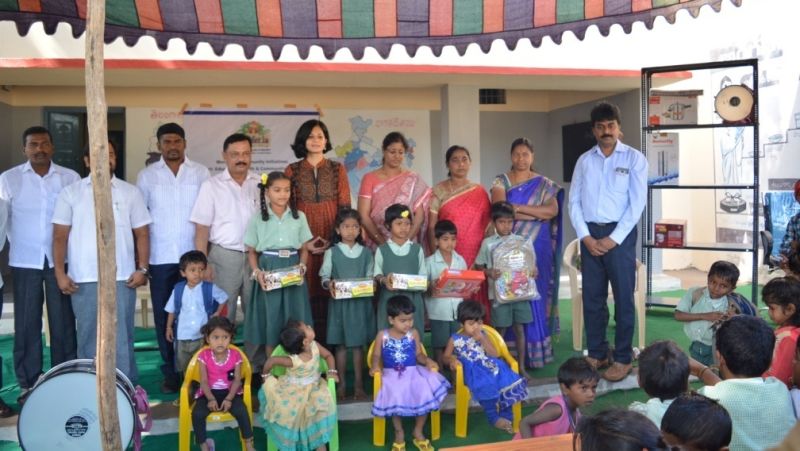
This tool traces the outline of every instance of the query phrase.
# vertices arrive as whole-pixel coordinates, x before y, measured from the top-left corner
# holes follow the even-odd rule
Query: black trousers
[[[205,396],[202,396],[195,401],[192,411],[192,422],[197,444],[201,444],[205,442],[207,438],[206,429],[206,419],[211,412],[207,405],[208,401]],[[236,419],[240,429],[243,439],[249,439],[253,437],[252,428],[246,406],[243,401],[242,395],[237,395],[233,398],[231,407],[229,411]],[[229,394],[229,390],[211,390],[217,402],[218,406],[221,406],[223,400]]]

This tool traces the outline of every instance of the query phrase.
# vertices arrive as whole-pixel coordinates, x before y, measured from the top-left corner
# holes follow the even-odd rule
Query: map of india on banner
[[[283,171],[288,164],[297,160],[291,148],[297,130],[306,120],[319,118],[318,112],[314,110],[268,110],[246,109],[227,110],[210,108],[185,110],[183,123],[191,153],[190,158],[208,167],[212,175],[222,172],[226,167],[222,154],[224,139],[234,133],[244,133],[253,140],[253,151],[251,171],[256,174],[273,171]]]

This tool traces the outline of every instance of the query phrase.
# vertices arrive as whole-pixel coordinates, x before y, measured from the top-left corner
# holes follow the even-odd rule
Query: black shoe
[[[16,412],[1,399],[0,400],[0,418],[7,418],[12,416],[16,414]]]
[[[177,393],[179,389],[176,383],[168,381],[169,380],[164,380],[162,383],[160,388],[162,393],[166,394],[170,394]]]

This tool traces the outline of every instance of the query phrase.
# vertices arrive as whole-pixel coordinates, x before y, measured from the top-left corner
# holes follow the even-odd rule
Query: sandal
[[[428,439],[421,440],[415,439],[413,439],[413,443],[416,448],[421,451],[435,451],[435,448],[433,447]]]
[[[393,442],[391,449],[391,451],[405,451],[406,449],[404,441],[403,443],[401,443]]]

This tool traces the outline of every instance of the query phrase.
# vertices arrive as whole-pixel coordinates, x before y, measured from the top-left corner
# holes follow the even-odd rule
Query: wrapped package
[[[428,286],[428,281],[427,276],[415,274],[407,274],[391,273],[391,287],[398,290],[417,291],[426,291]]]
[[[294,285],[301,285],[304,278],[302,274],[301,267],[298,265],[278,270],[265,272],[263,274],[263,285],[266,291],[270,291]]]
[[[531,242],[521,236],[510,235],[494,247],[492,254],[493,268],[500,271],[500,276],[495,280],[494,287],[497,302],[501,304],[526,300],[531,300],[540,298],[535,282],[531,276],[534,272],[536,265],[536,259]]]
[[[481,285],[485,279],[485,275],[482,271],[466,270],[455,270],[449,269],[442,272],[434,289],[432,295],[437,298],[467,298],[479,290]]]
[[[334,299],[345,299],[367,297],[372,297],[374,294],[374,281],[370,278],[358,278],[354,279],[338,279],[334,281]]]

